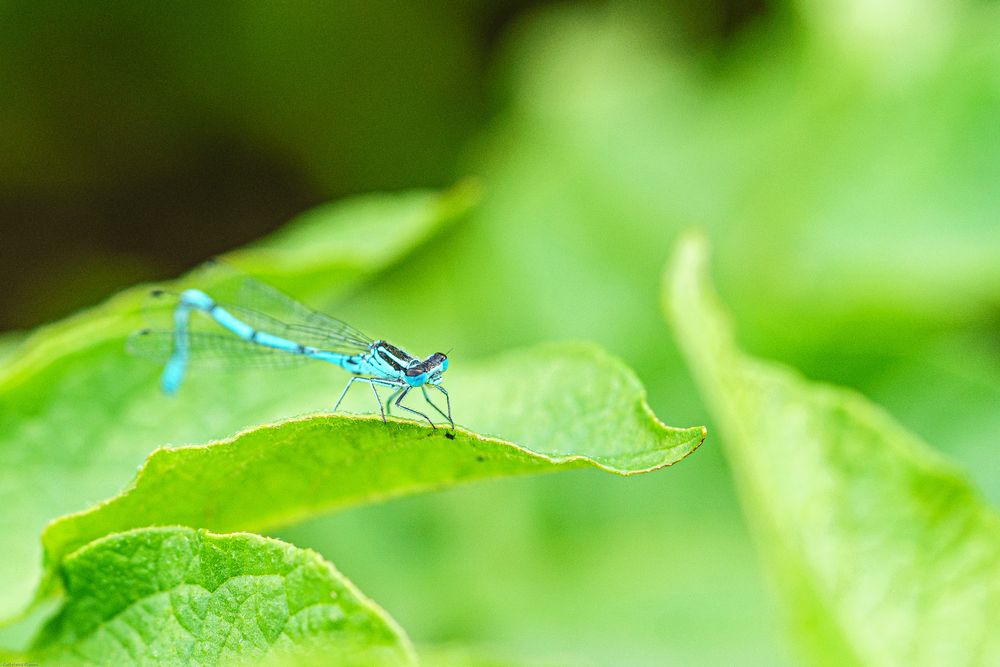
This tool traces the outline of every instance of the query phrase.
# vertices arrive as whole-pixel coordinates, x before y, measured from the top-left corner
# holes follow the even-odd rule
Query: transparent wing
[[[299,344],[337,353],[356,354],[366,352],[372,340],[360,331],[340,320],[315,311],[274,288],[224,265],[216,264],[211,271],[223,277],[205,291],[223,308],[254,329],[291,340]],[[144,310],[144,317],[147,327],[154,330],[166,330],[172,326],[173,311],[179,294],[169,291],[153,290]],[[190,331],[228,335],[220,326],[204,313],[192,313],[189,323]]]
[[[279,335],[283,335],[304,345],[312,345],[332,351],[352,353],[365,351],[373,339],[343,321],[313,310],[272,287],[248,276],[242,276],[237,299],[233,304],[220,304],[232,309],[234,315],[248,317],[247,323],[258,328],[252,318],[260,324],[260,329]]]
[[[224,370],[244,368],[280,368],[296,366],[309,361],[307,357],[251,343],[228,333],[214,333],[193,331],[187,333],[188,345],[188,362],[191,367]],[[159,363],[165,363],[173,353],[173,331],[144,329],[130,335],[126,344],[126,350],[130,355]]]

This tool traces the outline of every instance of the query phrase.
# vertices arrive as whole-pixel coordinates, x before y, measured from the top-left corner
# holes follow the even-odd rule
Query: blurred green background
[[[978,2],[716,0],[708,3],[598,2],[239,2],[210,3],[2,2],[0,10],[0,329],[26,329],[85,307],[136,281],[170,277],[216,254],[258,237],[314,204],[353,193],[450,184],[469,174],[480,178],[486,196],[473,216],[347,300],[343,316],[405,334],[415,351],[454,346],[453,363],[543,339],[594,339],[625,359],[647,385],[656,414],[675,426],[709,421],[659,312],[660,270],[680,229],[703,225],[714,240],[717,278],[749,350],[796,366],[810,377],[858,388],[967,469],[995,505],[1000,499],[995,441],[1000,415],[1000,5]],[[348,512],[284,530],[279,536],[319,550],[392,614],[418,643],[461,642],[532,656],[577,656],[597,665],[792,664],[779,613],[769,594],[715,434],[703,449],[672,470],[628,480],[587,473],[491,482]]]

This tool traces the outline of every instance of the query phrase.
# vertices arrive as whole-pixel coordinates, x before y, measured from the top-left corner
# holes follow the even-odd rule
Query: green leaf
[[[5,332],[0,335],[0,365],[7,363],[12,358],[24,339],[24,335],[19,332]]]
[[[322,651],[330,665],[406,665],[416,663],[408,640],[394,622],[319,555],[276,540],[248,534],[219,535],[181,527],[143,529],[104,537],[67,556],[58,570],[67,592],[67,603],[38,636],[30,657],[43,664],[74,665],[145,664],[259,664],[260,660],[288,659],[300,652]]]
[[[5,556],[0,561],[0,620],[23,610],[40,575],[41,553],[37,538],[46,523],[60,515],[79,510],[120,490],[151,450],[168,442],[196,442],[223,437],[249,425],[330,405],[330,380],[315,374],[283,374],[263,385],[259,374],[235,373],[200,384],[194,376],[176,401],[161,396],[157,388],[158,367],[125,356],[124,337],[143,324],[142,309],[148,289],[135,287],[99,306],[33,333],[0,368],[0,461],[6,469],[18,472],[0,477],[0,514],[5,530]],[[394,263],[468,208],[477,197],[475,186],[464,185],[442,195],[425,191],[357,198],[304,215],[276,236],[226,259],[248,272],[262,276],[294,294],[317,300],[344,292]],[[195,284],[211,289],[213,272],[197,271],[176,283],[176,287]]]
[[[890,371],[885,373],[866,391],[873,400],[887,408],[903,425],[919,434],[967,471],[976,485],[992,505],[1000,507],[1000,476],[995,475],[997,458],[996,435],[1000,430],[1000,357],[996,354],[995,343],[984,332],[977,336],[949,337],[909,358],[903,359]]]
[[[499,651],[459,645],[445,645],[447,646],[422,647],[418,650],[421,667],[586,667],[592,663],[576,656],[559,658],[531,659],[509,655]]]
[[[276,285],[304,300],[326,298],[384,270],[427,241],[447,224],[467,213],[479,197],[480,188],[474,180],[467,180],[443,194],[421,191],[374,195],[325,204],[304,213],[271,235],[263,242],[229,254],[226,259],[256,277]]]
[[[724,435],[729,458],[740,483],[746,510],[754,521],[760,544],[788,600],[793,623],[805,651],[815,664],[916,665],[997,664],[1000,660],[1000,585],[1000,518],[954,466],[895,422],[881,409],[853,391],[807,381],[786,367],[748,357],[736,347],[728,320],[706,277],[706,242],[696,238],[682,243],[667,281],[668,309],[689,363]]]
[[[623,475],[643,473],[676,463],[696,449],[706,436],[704,428],[675,429],[659,423],[646,404],[641,384],[623,364],[594,346],[578,344],[550,345],[511,353],[473,369],[456,369],[450,385],[460,421],[484,433],[503,434],[518,444],[458,428],[452,439],[424,424],[393,420],[384,425],[378,416],[312,415],[253,428],[232,438],[207,445],[158,450],[149,457],[133,484],[119,495],[92,509],[54,521],[45,531],[43,539],[48,567],[55,568],[66,554],[103,535],[143,526],[180,524],[219,531],[262,531],[333,509],[485,478],[592,467]],[[510,391],[520,386],[531,390]]]
[[[989,131],[1000,109],[996,70],[1000,55],[995,5],[902,2],[883,12],[858,11],[854,5],[805,1],[823,33],[834,32],[861,62],[828,47],[800,21],[782,17],[751,28],[721,54],[709,48],[697,55],[661,35],[678,24],[639,6],[609,11],[575,4],[540,14],[519,29],[507,65],[512,103],[486,144],[491,149],[479,170],[492,184],[481,214],[491,222],[489,262],[520,269],[499,283],[513,282],[528,323],[514,326],[603,332],[641,323],[654,311],[642,301],[653,280],[633,280],[662,269],[662,251],[681,227],[696,219],[710,229],[721,259],[717,279],[734,294],[733,307],[744,317],[747,333],[768,349],[814,356],[817,371],[863,372],[871,355],[888,357],[944,329],[991,322],[1000,290],[1000,234],[996,234],[995,184],[1000,176],[1000,134]],[[831,364],[827,350],[832,346],[850,350]],[[886,39],[896,31],[912,31],[917,39]],[[856,53],[861,44],[879,44],[876,53]],[[926,26],[938,36],[929,44],[920,40]],[[766,309],[779,317],[751,318]],[[490,295],[501,304],[508,294]]]

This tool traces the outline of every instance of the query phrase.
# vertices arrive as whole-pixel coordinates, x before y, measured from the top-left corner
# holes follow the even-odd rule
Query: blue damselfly
[[[414,389],[419,388],[428,404],[454,427],[448,393],[440,384],[449,361],[444,353],[435,353],[422,360],[383,340],[373,340],[344,322],[313,310],[273,288],[243,275],[239,295],[232,303],[220,302],[200,289],[186,289],[179,294],[157,289],[150,293],[158,300],[169,299],[173,302],[172,329],[141,329],[130,336],[127,345],[129,354],[165,363],[160,386],[167,395],[176,393],[188,368],[194,366],[221,368],[283,366],[314,360],[334,364],[355,375],[348,382],[333,409],[337,410],[354,382],[369,383],[384,422],[392,405],[425,419],[434,428],[434,422],[424,413],[402,404],[403,399]],[[198,311],[222,330],[208,331],[192,329],[191,314]],[[442,411],[429,397],[428,388],[436,389],[446,397],[446,411]],[[384,406],[377,387],[388,388],[391,393]]]

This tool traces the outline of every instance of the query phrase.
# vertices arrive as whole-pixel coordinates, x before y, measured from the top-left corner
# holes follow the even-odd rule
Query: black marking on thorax
[[[377,346],[376,351],[379,357],[397,371],[403,371],[414,358],[396,347],[381,340]]]

